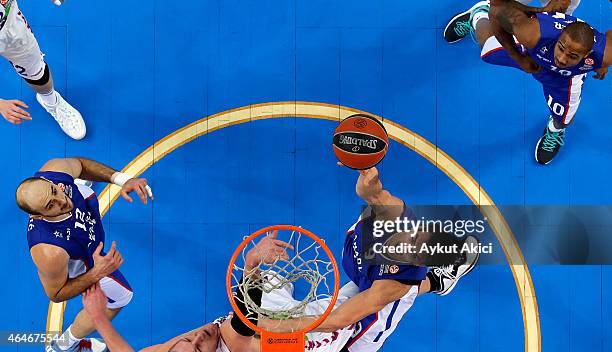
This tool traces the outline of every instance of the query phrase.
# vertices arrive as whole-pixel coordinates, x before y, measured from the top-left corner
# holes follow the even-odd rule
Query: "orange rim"
[[[249,236],[237,247],[232,256],[228,266],[226,278],[226,286],[228,298],[232,307],[233,311],[247,326],[261,335],[265,333],[271,333],[261,328],[250,322],[242,312],[238,308],[233,297],[232,284],[232,273],[235,262],[242,250],[254,239],[267,232],[275,230],[285,230],[298,232],[306,235],[319,244],[323,249],[332,263],[334,274],[334,292],[329,305],[323,314],[312,324],[298,331],[283,333],[274,333],[278,335],[294,335],[305,334],[319,326],[332,311],[336,303],[340,285],[340,277],[338,267],[335,259],[332,253],[324,241],[306,229],[291,225],[274,225],[260,229]]]

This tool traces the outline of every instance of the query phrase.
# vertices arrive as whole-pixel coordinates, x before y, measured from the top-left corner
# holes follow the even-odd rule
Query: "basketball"
[[[338,160],[344,165],[350,168],[360,170],[367,169],[375,166],[383,159],[387,152],[388,148],[388,136],[383,124],[374,117],[363,114],[356,114],[348,117],[339,124],[334,133],[333,140],[333,150]]]

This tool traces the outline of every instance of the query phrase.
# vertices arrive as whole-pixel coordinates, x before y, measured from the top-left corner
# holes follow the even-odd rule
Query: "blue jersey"
[[[357,285],[360,292],[369,289],[376,280],[396,280],[409,285],[414,285],[406,295],[397,301],[390,303],[381,310],[364,318],[355,324],[353,335],[346,344],[346,350],[351,352],[358,351],[369,352],[377,351],[381,348],[385,341],[393,332],[406,312],[412,305],[418,293],[418,285],[426,278],[427,267],[407,265],[372,265],[365,263],[362,257],[362,237],[365,233],[369,234],[373,229],[374,216],[362,216],[349,230],[344,245],[342,257],[342,265],[345,272],[353,283]],[[404,216],[408,216],[405,211]]]
[[[81,185],[76,185],[72,176],[58,172],[39,172],[34,175],[45,179],[57,185],[71,200],[74,205],[71,216],[65,220],[53,222],[42,219],[29,219],[27,236],[29,248],[41,243],[53,245],[64,249],[69,254],[69,279],[80,275],[93,266],[93,259],[92,255],[99,243],[105,241],[105,235],[100,216],[98,200],[91,188]]]
[[[532,49],[527,50],[530,57],[539,65],[543,67],[543,71],[534,75],[536,79],[542,81],[559,80],[566,81],[570,79],[574,76],[581,75],[602,67],[606,43],[606,35],[594,29],[595,37],[595,42],[593,48],[592,53],[582,60],[577,65],[566,68],[559,68],[555,66],[554,55],[555,47],[563,29],[569,24],[580,20],[578,18],[561,13],[538,13],[537,16],[540,28],[540,38],[536,46]]]
[[[360,291],[364,291],[370,288],[374,281],[388,279],[402,281],[408,284],[417,284],[424,279],[427,271],[427,267],[422,267],[410,265],[374,265],[366,264],[362,257],[362,235],[365,233],[371,233],[373,226],[374,216],[369,216],[364,218],[360,218],[349,230],[344,245],[342,260],[342,265],[345,272],[351,280],[358,286]]]

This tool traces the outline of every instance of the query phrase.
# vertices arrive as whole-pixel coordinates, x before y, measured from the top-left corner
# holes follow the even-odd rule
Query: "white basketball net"
[[[281,238],[281,234],[289,231],[279,231],[279,237],[277,238],[293,245],[294,250],[287,249],[289,260],[277,259],[270,264],[260,264],[253,270],[247,273],[244,269],[246,254],[262,236],[250,241],[243,249],[241,253],[242,262],[238,263],[239,259],[237,258],[232,271],[232,291],[237,302],[236,292],[240,291],[244,299],[243,303],[248,313],[243,315],[248,319],[262,317],[273,319],[285,319],[294,318],[306,315],[305,310],[309,303],[314,302],[328,305],[334,293],[333,283],[334,277],[334,266],[321,246],[308,236],[293,230],[288,240]],[[307,287],[307,293],[303,300],[289,300],[288,304],[270,309],[270,307],[259,307],[248,294],[249,289],[258,288],[262,290],[264,296],[275,290],[287,289],[287,285],[298,283],[303,287]],[[327,280],[332,282],[331,288]]]

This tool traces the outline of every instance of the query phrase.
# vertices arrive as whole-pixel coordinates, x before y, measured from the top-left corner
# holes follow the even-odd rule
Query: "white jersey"
[[[352,325],[331,333],[319,332],[311,332],[306,334],[304,350],[310,352],[340,352],[353,334],[355,326]],[[273,310],[287,309],[295,306],[298,302],[293,297],[293,285],[289,283],[283,286],[283,288],[274,290],[269,293],[264,293],[262,297],[262,308]],[[340,289],[336,303],[335,308],[359,292],[358,288],[354,283],[349,282]],[[304,314],[308,315],[319,315],[323,314],[329,305],[329,299],[324,299],[311,302],[306,306]],[[218,349],[219,352],[226,352],[222,349]]]
[[[10,12],[10,10],[13,4],[14,0],[0,0],[0,29],[6,21]]]
[[[363,319],[355,325],[353,335],[346,345],[346,350],[350,352],[375,352],[380,350],[386,340],[394,331],[405,314],[412,306],[418,295],[418,286],[412,286],[407,294],[397,301],[387,304],[383,309],[376,313],[372,319]]]

